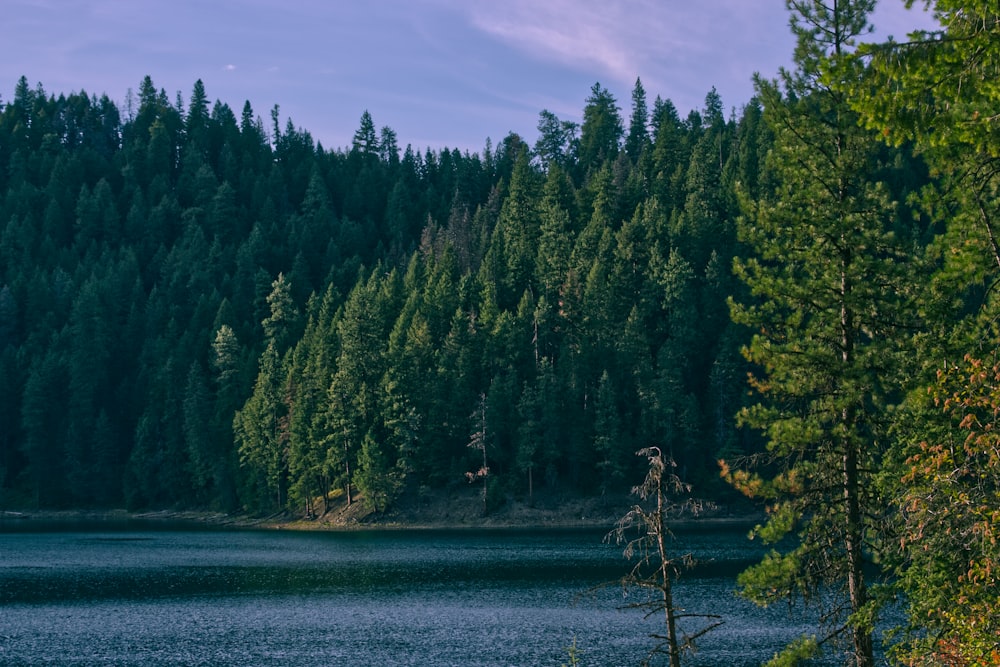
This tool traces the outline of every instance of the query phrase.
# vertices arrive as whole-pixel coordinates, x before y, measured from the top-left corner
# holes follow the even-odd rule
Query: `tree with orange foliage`
[[[962,667],[1000,664],[1000,359],[989,363],[967,356],[963,362],[939,371],[936,384],[928,389],[921,418],[913,421],[927,438],[917,440],[905,451],[902,476],[898,479],[899,524],[899,584],[909,605],[910,631],[894,652],[903,664],[915,666],[943,665]]]

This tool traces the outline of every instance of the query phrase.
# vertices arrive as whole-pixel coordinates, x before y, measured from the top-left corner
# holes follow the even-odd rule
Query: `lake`
[[[616,586],[589,590],[628,571],[619,547],[602,543],[603,532],[580,530],[520,531],[371,531],[349,532],[110,530],[101,528],[75,532],[0,532],[0,665],[422,665],[568,665],[568,647],[575,642],[581,665],[637,665],[651,645],[650,632],[662,632],[662,623],[644,619],[642,611],[620,609],[637,598]],[[679,580],[675,599],[691,613],[720,614],[725,624],[699,640],[700,649],[684,665],[759,665],[792,637],[812,627],[786,607],[761,610],[733,596],[734,574],[760,555],[759,546],[745,540],[745,530],[702,530],[677,533],[676,551],[691,552],[704,564]]]

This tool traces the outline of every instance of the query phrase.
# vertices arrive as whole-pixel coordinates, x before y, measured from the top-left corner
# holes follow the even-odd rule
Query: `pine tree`
[[[296,378],[289,376],[289,362],[286,352],[296,333],[299,315],[291,296],[291,286],[282,273],[272,282],[272,289],[267,299],[271,314],[261,321],[268,343],[259,360],[259,370],[252,394],[233,419],[233,430],[241,463],[263,479],[266,487],[275,499],[275,507],[281,508],[285,504],[288,482],[289,415],[295,400]]]
[[[616,488],[624,478],[626,467],[624,454],[628,451],[625,442],[625,435],[615,389],[606,369],[602,374],[598,384],[595,400],[594,435],[593,447],[597,460],[596,466],[600,473],[600,489],[602,496]]]
[[[299,313],[292,297],[290,281],[285,278],[284,274],[279,274],[272,284],[272,290],[267,299],[271,314],[262,321],[264,332],[268,340],[273,342],[278,354],[283,354],[297,337],[299,333]]]
[[[359,128],[356,131],[352,140],[352,151],[357,152],[366,157],[378,155],[380,148],[374,122],[370,113],[366,110],[362,115]]]
[[[723,187],[723,170],[728,156],[730,140],[729,129],[722,119],[720,109],[711,110],[714,104],[722,105],[711,93],[706,100],[706,117],[711,113],[717,114],[716,120],[706,127],[693,147],[685,174],[685,197],[682,210],[670,230],[671,243],[681,251],[699,273],[703,271],[713,249],[722,249],[731,243],[734,233]]]
[[[23,392],[21,411],[23,435],[21,450],[26,462],[25,474],[29,481],[29,490],[35,507],[58,507],[64,504],[64,492],[66,463],[63,459],[62,445],[67,427],[64,411],[54,408],[65,403],[66,399],[67,371],[58,351],[51,349],[36,358],[30,368]]]
[[[194,487],[199,491],[197,501],[199,505],[208,505],[215,490],[212,488],[216,473],[215,434],[212,430],[212,406],[204,373],[196,362],[190,366],[183,402],[183,423],[184,437],[190,464],[190,473]]]
[[[624,148],[627,155],[633,163],[637,162],[642,152],[648,148],[650,143],[648,126],[649,118],[645,89],[642,85],[641,80],[637,78],[632,93],[632,113],[630,117],[629,129]]]
[[[555,303],[558,299],[558,294],[567,277],[574,236],[574,229],[571,213],[567,208],[567,202],[572,195],[566,173],[557,166],[549,169],[539,209],[539,225],[534,275],[539,284],[540,291]]]
[[[613,95],[599,84],[595,83],[592,88],[584,110],[579,143],[579,157],[578,166],[581,178],[587,177],[592,170],[599,168],[612,160],[617,156],[624,133],[623,123],[617,103]]]
[[[366,433],[362,440],[358,456],[358,463],[356,481],[365,503],[369,508],[377,512],[384,512],[395,499],[401,485],[400,477],[394,467],[393,457],[385,451],[385,443],[380,441],[371,433]]]
[[[524,290],[534,290],[534,272],[540,223],[538,208],[538,186],[537,177],[530,164],[526,149],[518,155],[511,178],[510,188],[501,208],[491,243],[491,249],[498,252],[498,274],[492,277],[498,284],[498,296],[501,306],[512,308]]]
[[[280,508],[284,506],[287,478],[287,432],[286,427],[287,405],[284,399],[285,375],[283,365],[279,357],[275,341],[271,339],[261,357],[259,371],[252,395],[234,417],[233,429],[241,463],[262,479],[264,486],[274,500],[270,507]],[[265,507],[269,505],[264,498],[259,498]]]
[[[540,112],[537,127],[539,135],[534,147],[534,152],[541,163],[543,169],[548,170],[553,167],[570,168],[576,157],[577,134],[579,127],[575,122],[560,120],[552,111],[544,110]]]
[[[757,87],[776,144],[767,164],[777,185],[775,194],[748,204],[740,236],[754,254],[737,262],[738,274],[755,298],[733,305],[733,318],[755,333],[744,354],[757,368],[751,383],[760,401],[741,413],[742,422],[765,433],[771,463],[765,474],[729,471],[729,477],[746,493],[772,500],[769,521],[755,532],[772,543],[794,532],[798,543],[781,553],[776,549],[738,578],[743,594],[763,604],[785,597],[811,598],[824,590],[824,616],[832,625],[819,643],[841,635],[848,639],[851,666],[872,666],[875,610],[868,579],[885,507],[877,493],[876,477],[885,448],[885,406],[897,395],[899,341],[912,309],[907,301],[917,277],[896,231],[899,224],[884,187],[872,175],[877,153],[871,137],[859,127],[843,96],[829,82],[853,74],[843,63],[856,38],[865,32],[873,1],[789,2],[797,44],[795,72],[783,72],[784,96],[776,84],[758,78]]]
[[[209,100],[202,80],[198,79],[194,84],[185,122],[185,131],[187,135],[187,143],[190,150],[195,150],[207,154],[208,146],[209,116]]]

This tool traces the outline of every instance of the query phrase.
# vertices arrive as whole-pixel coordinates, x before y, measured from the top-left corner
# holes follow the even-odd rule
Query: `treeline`
[[[239,117],[195,83],[189,102],[171,101],[148,77],[121,108],[106,97],[49,94],[22,78],[0,114],[0,323],[1,485],[7,502],[53,507],[125,504],[130,507],[195,506],[258,510],[311,507],[340,489],[382,510],[401,494],[467,483],[468,474],[495,489],[494,498],[554,489],[587,493],[627,490],[634,479],[634,450],[653,442],[665,447],[707,496],[723,492],[714,461],[749,449],[731,418],[740,402],[745,365],[724,302],[734,289],[730,266],[735,251],[736,183],[752,195],[762,182],[760,160],[769,140],[755,103],[728,120],[713,89],[702,110],[681,119],[672,103],[657,98],[650,107],[637,80],[627,124],[613,95],[597,84],[589,94],[580,126],[542,111],[534,147],[513,134],[478,154],[400,148],[391,128],[377,129],[366,111],[349,149],[327,150],[273,109],[268,127],[246,103]]]

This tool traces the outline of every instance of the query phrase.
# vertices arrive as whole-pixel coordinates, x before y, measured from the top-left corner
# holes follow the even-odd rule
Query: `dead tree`
[[[673,537],[667,525],[667,517],[699,512],[703,507],[689,496],[691,487],[673,472],[677,464],[671,459],[665,459],[659,448],[650,447],[638,451],[636,455],[648,457],[649,470],[642,484],[633,488],[632,493],[641,499],[617,523],[615,529],[605,538],[625,545],[623,555],[635,565],[620,581],[625,590],[638,588],[649,593],[647,598],[625,606],[644,610],[648,618],[662,613],[665,632],[650,635],[656,642],[642,664],[651,665],[656,656],[667,655],[669,667],[680,667],[682,652],[693,650],[695,640],[723,623],[717,615],[686,613],[683,607],[678,606],[674,598],[674,583],[682,571],[694,565],[692,554],[674,555],[669,544]],[[690,635],[678,628],[678,620],[700,617],[706,624]],[[629,539],[628,535],[635,528],[639,536]]]

